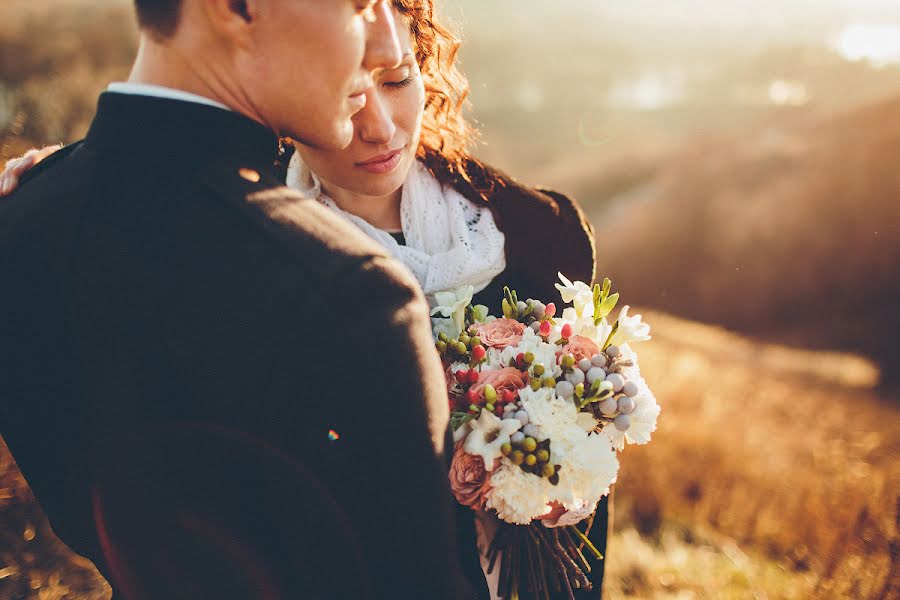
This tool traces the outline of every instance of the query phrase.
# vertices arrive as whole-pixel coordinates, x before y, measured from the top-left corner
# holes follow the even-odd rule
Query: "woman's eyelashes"
[[[383,85],[389,88],[395,89],[399,89],[404,88],[412,84],[415,78],[411,75],[410,76],[400,81],[392,82],[383,82]]]

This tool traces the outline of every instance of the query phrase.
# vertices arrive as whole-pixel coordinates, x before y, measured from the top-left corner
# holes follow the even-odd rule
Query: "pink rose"
[[[485,470],[483,459],[479,456],[468,454],[463,449],[463,442],[459,442],[456,446],[449,473],[450,487],[453,494],[460,504],[476,509],[483,509],[486,500],[485,495],[490,488],[490,474]]]
[[[513,319],[502,318],[489,323],[480,324],[476,326],[478,336],[483,345],[501,350],[509,346],[514,346],[520,343],[525,329],[525,325]]]
[[[599,348],[590,338],[578,335],[569,338],[569,342],[560,350],[560,355],[569,354],[573,354],[577,362],[585,358],[590,359],[600,352]]]
[[[471,387],[475,394],[481,396],[486,385],[490,384],[494,387],[498,395],[502,395],[503,391],[508,390],[515,393],[522,389],[528,385],[528,375],[513,367],[505,367],[497,370],[482,371],[479,375],[478,383]]]

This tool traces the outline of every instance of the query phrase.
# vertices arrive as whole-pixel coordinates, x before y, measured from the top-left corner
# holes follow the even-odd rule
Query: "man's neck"
[[[230,78],[217,73],[213,65],[186,60],[184,54],[176,47],[160,45],[147,36],[142,35],[137,55],[128,78],[127,83],[157,86],[189,93],[213,101],[264,125],[268,125],[242,91],[239,85],[229,85]]]

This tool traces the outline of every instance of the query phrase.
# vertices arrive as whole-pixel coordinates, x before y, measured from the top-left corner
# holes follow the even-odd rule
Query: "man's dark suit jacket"
[[[238,114],[208,106],[164,99],[105,93],[87,137],[44,161],[0,207],[0,431],[60,539],[96,564],[123,598],[398,598],[464,598],[445,468],[439,455],[448,413],[443,376],[433,350],[425,301],[408,273],[353,227],[324,208],[285,189],[273,172],[278,140],[268,129]]]

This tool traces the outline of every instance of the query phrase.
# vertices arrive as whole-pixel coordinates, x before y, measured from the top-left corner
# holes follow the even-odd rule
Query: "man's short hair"
[[[135,0],[138,23],[140,28],[154,35],[162,37],[171,37],[177,29],[182,0]]]

